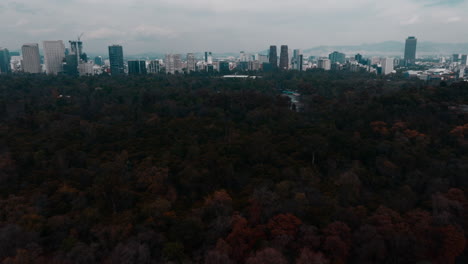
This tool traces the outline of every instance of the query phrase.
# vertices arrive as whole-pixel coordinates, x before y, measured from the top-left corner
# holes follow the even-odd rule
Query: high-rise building
[[[269,55],[269,62],[271,65],[271,69],[277,69],[278,65],[277,48],[275,45],[271,45],[273,46],[270,46]]]
[[[318,68],[326,70],[330,70],[331,68],[331,63],[330,59],[322,58],[321,57],[318,61]]]
[[[281,48],[280,58],[280,62],[279,66],[281,70],[288,70],[289,68],[289,53],[288,46],[286,45],[282,45]]]
[[[209,51],[205,52],[205,63],[208,64],[212,64],[213,62],[212,52],[207,52]]]
[[[10,61],[11,59],[10,54],[8,49],[4,48],[0,48],[0,73],[6,74],[11,73],[11,66]]]
[[[337,63],[344,64],[346,61],[346,55],[343,53],[337,52],[339,51],[334,51],[333,53],[329,54],[329,58],[332,64]]]
[[[96,56],[94,59],[94,64],[98,65],[99,66],[103,66],[103,60],[101,56]]]
[[[65,62],[63,66],[63,72],[67,75],[73,76],[77,76],[79,75],[79,71],[78,69],[79,63],[78,58],[75,54],[71,53],[65,56]]]
[[[128,74],[131,75],[137,75],[146,74],[147,72],[146,65],[146,61],[142,60],[129,60],[128,63]]]
[[[118,75],[124,74],[124,66],[123,51],[123,47],[119,45],[113,45],[108,47],[109,53],[110,67],[111,75],[115,76]]]
[[[411,36],[406,39],[405,48],[404,58],[406,65],[410,65],[415,63],[416,57],[417,39],[413,36]]]
[[[182,68],[181,54],[167,54],[165,59],[165,63],[166,73],[169,73],[174,74],[177,72],[181,72]]]
[[[36,43],[31,43],[29,44],[24,44],[22,47],[22,57],[23,55],[22,65],[23,71],[27,73],[41,73],[41,67],[39,49],[39,45]]]
[[[391,74],[394,69],[394,59],[392,58],[385,58],[381,60],[382,71],[382,75],[386,75]]]
[[[292,65],[292,69],[302,71],[303,65],[303,56],[300,49],[295,49],[293,52]]]
[[[468,55],[465,54],[461,55],[461,65],[465,65],[466,67],[467,63],[467,56]]]
[[[55,41],[43,41],[44,58],[46,73],[55,75],[59,73],[63,72],[63,64],[65,57],[65,47],[62,40]]]
[[[195,55],[192,53],[188,53],[187,56],[186,61],[187,59],[187,71],[188,73],[197,71],[196,70],[196,62]]]
[[[152,60],[148,65],[148,73],[155,74],[161,73],[160,72],[160,61],[158,60]]]
[[[452,57],[452,62],[454,62],[455,63],[460,61],[460,54],[453,54]]]

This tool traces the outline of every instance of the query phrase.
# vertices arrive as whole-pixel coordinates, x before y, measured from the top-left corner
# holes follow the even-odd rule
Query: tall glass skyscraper
[[[113,45],[108,47],[109,52],[109,56],[110,66],[111,75],[115,76],[119,75],[124,74],[124,68],[123,51],[123,47],[119,45]]]
[[[269,57],[269,62],[271,66],[272,69],[276,69],[278,65],[277,48],[275,45],[271,45],[273,46],[270,46]]]
[[[281,46],[280,61],[280,65],[279,65],[281,70],[288,70],[289,68],[289,54],[288,47],[287,45],[283,45]]]
[[[10,54],[8,49],[4,48],[0,48],[0,73],[10,73],[11,71],[10,59],[11,60]]]
[[[416,55],[417,39],[413,36],[411,36],[406,39],[405,50],[404,59],[406,64],[414,64],[416,59]]]
[[[26,73],[41,73],[41,67],[39,49],[39,45],[35,43],[31,43],[29,44],[24,44],[22,47],[22,56],[23,58],[22,63],[23,71]]]

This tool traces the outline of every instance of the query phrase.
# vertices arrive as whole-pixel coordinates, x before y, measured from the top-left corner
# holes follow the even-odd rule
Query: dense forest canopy
[[[429,85],[418,80],[384,79],[365,73],[311,71],[278,73],[255,79],[225,79],[218,76],[189,75],[130,76],[112,78],[108,76],[72,78],[61,76],[0,76],[0,263],[273,263],[328,264],[345,263],[468,263],[466,248],[468,227],[468,83]],[[293,104],[284,91],[300,93],[300,106]]]

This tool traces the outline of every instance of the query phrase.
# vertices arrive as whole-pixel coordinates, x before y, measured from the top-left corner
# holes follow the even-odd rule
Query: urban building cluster
[[[147,59],[125,60],[123,47],[119,45],[112,45],[108,47],[108,58],[97,56],[93,59],[88,58],[87,54],[83,52],[83,43],[80,36],[75,40],[70,40],[68,49],[61,40],[53,41],[43,41],[43,57],[40,53],[39,45],[35,43],[24,44],[21,49],[21,54],[10,54],[8,50],[0,47],[0,73],[22,72],[35,74],[44,73],[53,75],[64,74],[75,76],[92,75],[106,73],[112,75],[130,75],[168,73],[172,74],[196,72],[218,72],[222,74],[228,74],[232,72],[253,72],[260,71],[269,72],[291,70],[302,71],[315,68],[326,70],[348,70],[353,72],[366,71],[384,75],[394,73],[396,68],[417,66],[420,62],[416,60],[417,39],[412,36],[406,39],[404,54],[403,58],[373,57],[365,57],[360,54],[350,56],[338,51],[331,52],[327,57],[305,56],[299,48],[291,51],[286,44],[279,47],[279,57],[277,46],[271,45],[266,54],[252,54],[241,51],[238,57],[214,57],[212,52],[180,54],[166,54],[164,58],[156,59]],[[440,76],[450,75],[459,78],[464,78],[467,61],[467,54],[456,54],[447,62],[443,57],[438,68],[425,71],[405,71],[406,76],[430,80]]]

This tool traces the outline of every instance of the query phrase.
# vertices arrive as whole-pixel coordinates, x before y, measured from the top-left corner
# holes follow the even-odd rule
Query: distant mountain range
[[[315,55],[319,56],[326,55],[334,51],[344,52],[348,55],[356,53],[360,53],[364,55],[378,55],[399,56],[403,56],[405,44],[403,42],[391,41],[387,41],[385,42],[368,44],[354,45],[330,46],[320,46],[303,50],[303,53],[309,55]],[[456,53],[468,54],[468,43],[446,43],[424,42],[419,42],[417,46],[417,53],[419,56],[424,55],[450,55]]]

